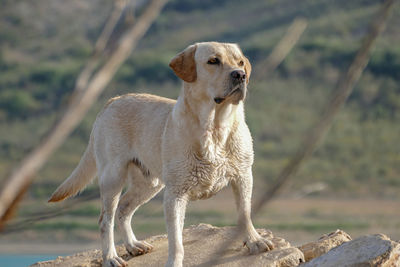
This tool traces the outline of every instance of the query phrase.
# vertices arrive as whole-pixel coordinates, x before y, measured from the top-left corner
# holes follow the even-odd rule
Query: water
[[[35,263],[39,261],[43,261],[52,260],[56,259],[58,255],[40,255],[34,254],[30,255],[28,254],[24,255],[12,254],[0,254],[0,267],[25,267]]]

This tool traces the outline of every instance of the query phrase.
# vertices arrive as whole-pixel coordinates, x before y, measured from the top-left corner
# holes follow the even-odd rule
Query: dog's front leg
[[[184,197],[179,197],[174,193],[166,188],[164,195],[164,210],[167,228],[168,240],[168,260],[165,267],[182,267],[184,252],[182,238],[182,234],[184,223],[185,212],[187,203],[187,199]]]
[[[255,229],[251,220],[251,203],[252,187],[253,179],[251,169],[245,174],[240,177],[232,182],[232,187],[234,194],[238,211],[238,222],[239,230],[246,236],[244,241],[250,252],[250,254],[256,254],[262,252],[268,251],[273,249],[273,245],[271,241],[265,238],[261,237]]]

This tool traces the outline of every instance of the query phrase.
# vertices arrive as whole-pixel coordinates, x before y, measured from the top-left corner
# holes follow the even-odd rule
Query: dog
[[[271,241],[260,236],[253,226],[250,215],[251,211],[253,148],[250,132],[245,122],[244,106],[251,69],[250,63],[237,44],[210,42],[192,44],[174,57],[169,65],[177,76],[184,81],[179,97],[175,100],[147,94],[128,94],[110,99],[97,117],[92,130],[88,146],[75,170],[56,190],[48,202],[60,201],[81,191],[93,178],[97,172],[101,196],[102,209],[99,221],[102,243],[104,266],[127,266],[126,262],[117,255],[114,243],[114,222],[115,218],[122,235],[127,251],[134,256],[152,251],[152,246],[146,242],[137,240],[131,228],[131,219],[137,208],[148,201],[165,187],[164,198],[164,211],[167,228],[169,252],[166,266],[181,267],[183,262],[184,254],[182,238],[185,210],[188,201],[209,198],[228,184],[232,186],[238,211],[238,227],[244,234],[244,242],[251,254],[259,253],[273,249]],[[121,191],[127,181],[129,187],[121,198]]]

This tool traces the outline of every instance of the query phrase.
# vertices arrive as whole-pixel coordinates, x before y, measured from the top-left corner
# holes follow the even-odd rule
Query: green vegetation
[[[91,230],[93,231],[98,230],[98,224],[90,224],[71,222],[66,222],[68,223],[62,222],[50,222],[48,223],[42,223],[34,225],[33,229],[42,231],[57,230],[62,230],[69,231],[79,229],[87,230]]]
[[[110,96],[131,92],[148,92],[170,97],[178,96],[180,83],[168,66],[169,60],[179,51],[193,42],[213,40],[239,43],[252,62],[254,73],[263,71],[259,66],[283,35],[295,17],[305,17],[309,23],[308,28],[289,56],[277,70],[263,79],[251,79],[249,96],[246,103],[247,119],[254,138],[256,158],[254,169],[256,190],[264,191],[298,147],[306,131],[318,118],[338,79],[352,60],[370,21],[379,6],[379,2],[370,0],[317,1],[313,0],[247,1],[197,1],[173,0],[167,6],[134,53],[122,67],[104,94],[77,129],[39,174],[29,192],[28,200],[35,201],[40,206],[62,180],[73,170],[85,148],[95,116]],[[66,105],[78,74],[91,52],[92,47],[111,8],[111,1],[97,0],[84,8],[75,2],[57,1],[52,5],[37,5],[29,1],[3,1],[0,12],[2,49],[0,54],[0,181],[5,178],[29,150],[35,146]],[[328,188],[317,195],[334,197],[341,196],[370,196],[397,199],[400,195],[400,147],[398,143],[400,128],[400,47],[400,6],[396,5],[385,34],[378,41],[366,71],[320,147],[300,171],[287,189],[287,193],[295,193],[306,185],[322,181]],[[295,227],[308,230],[329,228],[334,225],[322,223],[274,225],[278,228]],[[99,207],[90,205],[68,212],[69,216],[97,216]],[[224,218],[212,214],[192,212],[188,217],[197,222],[211,218],[212,222],[225,222]],[[36,230],[62,228],[73,229],[81,226],[76,224],[45,223],[34,226]],[[156,212],[139,209],[139,216],[162,216],[162,209]],[[157,228],[160,223],[138,226],[142,230]],[[367,227],[368,224],[355,222],[348,227]],[[21,215],[35,212],[24,209]],[[81,227],[91,229],[94,225],[89,224]],[[340,227],[348,222],[338,222]],[[98,190],[94,185],[90,190]]]

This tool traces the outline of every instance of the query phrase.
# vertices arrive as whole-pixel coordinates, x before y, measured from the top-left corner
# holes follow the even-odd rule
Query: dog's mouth
[[[246,88],[244,86],[240,86],[240,85],[234,88],[227,94],[223,97],[215,97],[214,100],[216,104],[220,104],[229,98],[233,98],[232,99],[233,104],[237,104],[242,100],[245,98],[245,92]]]

